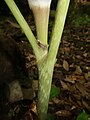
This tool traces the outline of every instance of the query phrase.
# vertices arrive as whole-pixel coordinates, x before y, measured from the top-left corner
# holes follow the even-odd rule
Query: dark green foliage
[[[88,114],[84,111],[78,115],[76,120],[89,120],[90,118]]]
[[[79,5],[75,6],[75,4],[73,0],[71,0],[71,2],[68,13],[67,20],[66,22],[69,24],[76,26],[74,27],[86,26],[90,25],[90,6],[88,5],[89,6],[85,5]]]
[[[54,85],[53,84],[51,88],[50,99],[51,99],[58,96],[60,93],[60,89]]]
[[[89,15],[85,14],[80,15],[79,13],[76,18],[72,20],[72,23],[77,27],[81,26],[82,25],[86,25],[90,24],[90,19]]]

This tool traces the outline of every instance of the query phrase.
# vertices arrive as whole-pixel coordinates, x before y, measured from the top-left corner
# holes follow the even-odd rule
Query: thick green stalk
[[[54,66],[56,59],[56,57],[58,50],[61,38],[64,26],[67,13],[69,5],[70,0],[58,0],[57,10],[56,13],[55,24],[52,35],[51,40],[51,42],[49,52],[47,58],[46,57],[45,61],[41,62],[38,66],[39,72],[39,84],[38,99],[38,107],[39,119],[42,120],[46,120],[47,116],[48,105],[50,93],[52,80]]]
[[[36,6],[32,7],[32,8],[35,19],[37,34],[38,39],[43,45],[47,45],[48,31],[48,25],[49,13],[50,7],[48,6],[40,7],[42,6]]]
[[[15,0],[4,0],[13,14],[20,26],[28,39],[31,44],[32,47],[37,58],[38,61],[39,57],[41,57],[39,50],[38,45],[34,36],[32,32],[24,18],[16,5],[14,1]]]
[[[44,61],[38,65],[39,73],[39,83],[38,98],[38,104],[37,108],[38,112],[39,120],[46,120],[47,119],[47,115],[48,105],[50,93],[52,80],[53,70],[52,66],[51,61],[48,61],[46,60]]]

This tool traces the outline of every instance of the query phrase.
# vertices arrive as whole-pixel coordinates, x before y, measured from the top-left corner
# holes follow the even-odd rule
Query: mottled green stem
[[[44,62],[40,63],[39,68],[38,66],[39,70],[39,83],[38,98],[38,110],[37,108],[39,116],[39,120],[46,120],[47,116],[48,105],[50,93],[52,80],[53,72],[53,67],[51,63],[51,61],[49,61],[45,60]]]
[[[58,0],[57,10],[56,13],[55,24],[52,34],[51,40],[50,47],[48,55],[45,60],[46,61],[44,61],[38,65],[39,71],[39,84],[38,99],[38,107],[39,119],[42,120],[46,120],[47,116],[47,114],[49,99],[50,94],[52,79],[54,66],[56,59],[56,57],[58,50],[61,39],[62,34],[64,26],[67,13],[69,5],[70,0]]]

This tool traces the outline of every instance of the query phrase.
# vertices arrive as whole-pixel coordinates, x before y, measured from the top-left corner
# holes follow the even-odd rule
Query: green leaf
[[[50,95],[50,99],[51,99],[58,96],[60,93],[60,89],[54,85],[52,85]]]
[[[90,119],[88,114],[83,110],[83,112],[78,115],[76,120],[89,120]]]

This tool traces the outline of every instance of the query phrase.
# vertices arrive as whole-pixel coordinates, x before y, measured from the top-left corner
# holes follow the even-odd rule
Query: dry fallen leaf
[[[76,70],[75,73],[79,75],[82,74],[82,70],[81,70],[80,66],[76,66]]]
[[[88,75],[90,78],[90,72],[89,70]]]
[[[67,110],[61,110],[59,111],[58,111],[54,114],[58,116],[70,117],[71,116],[71,112]]]
[[[65,76],[67,77],[63,80],[71,83],[75,83],[76,79],[76,77],[72,77],[71,75],[69,76]]]
[[[82,100],[82,104],[90,111],[90,107],[87,103],[86,101]]]
[[[66,83],[62,81],[60,81],[62,86],[64,90],[68,90],[68,87]]]
[[[76,83],[76,87],[82,95],[84,97],[88,99],[89,97],[90,99],[90,96],[88,92],[87,93],[87,88],[84,88],[86,87],[79,83]]]
[[[67,71],[69,71],[69,65],[67,61],[65,59],[63,62],[63,68]]]

